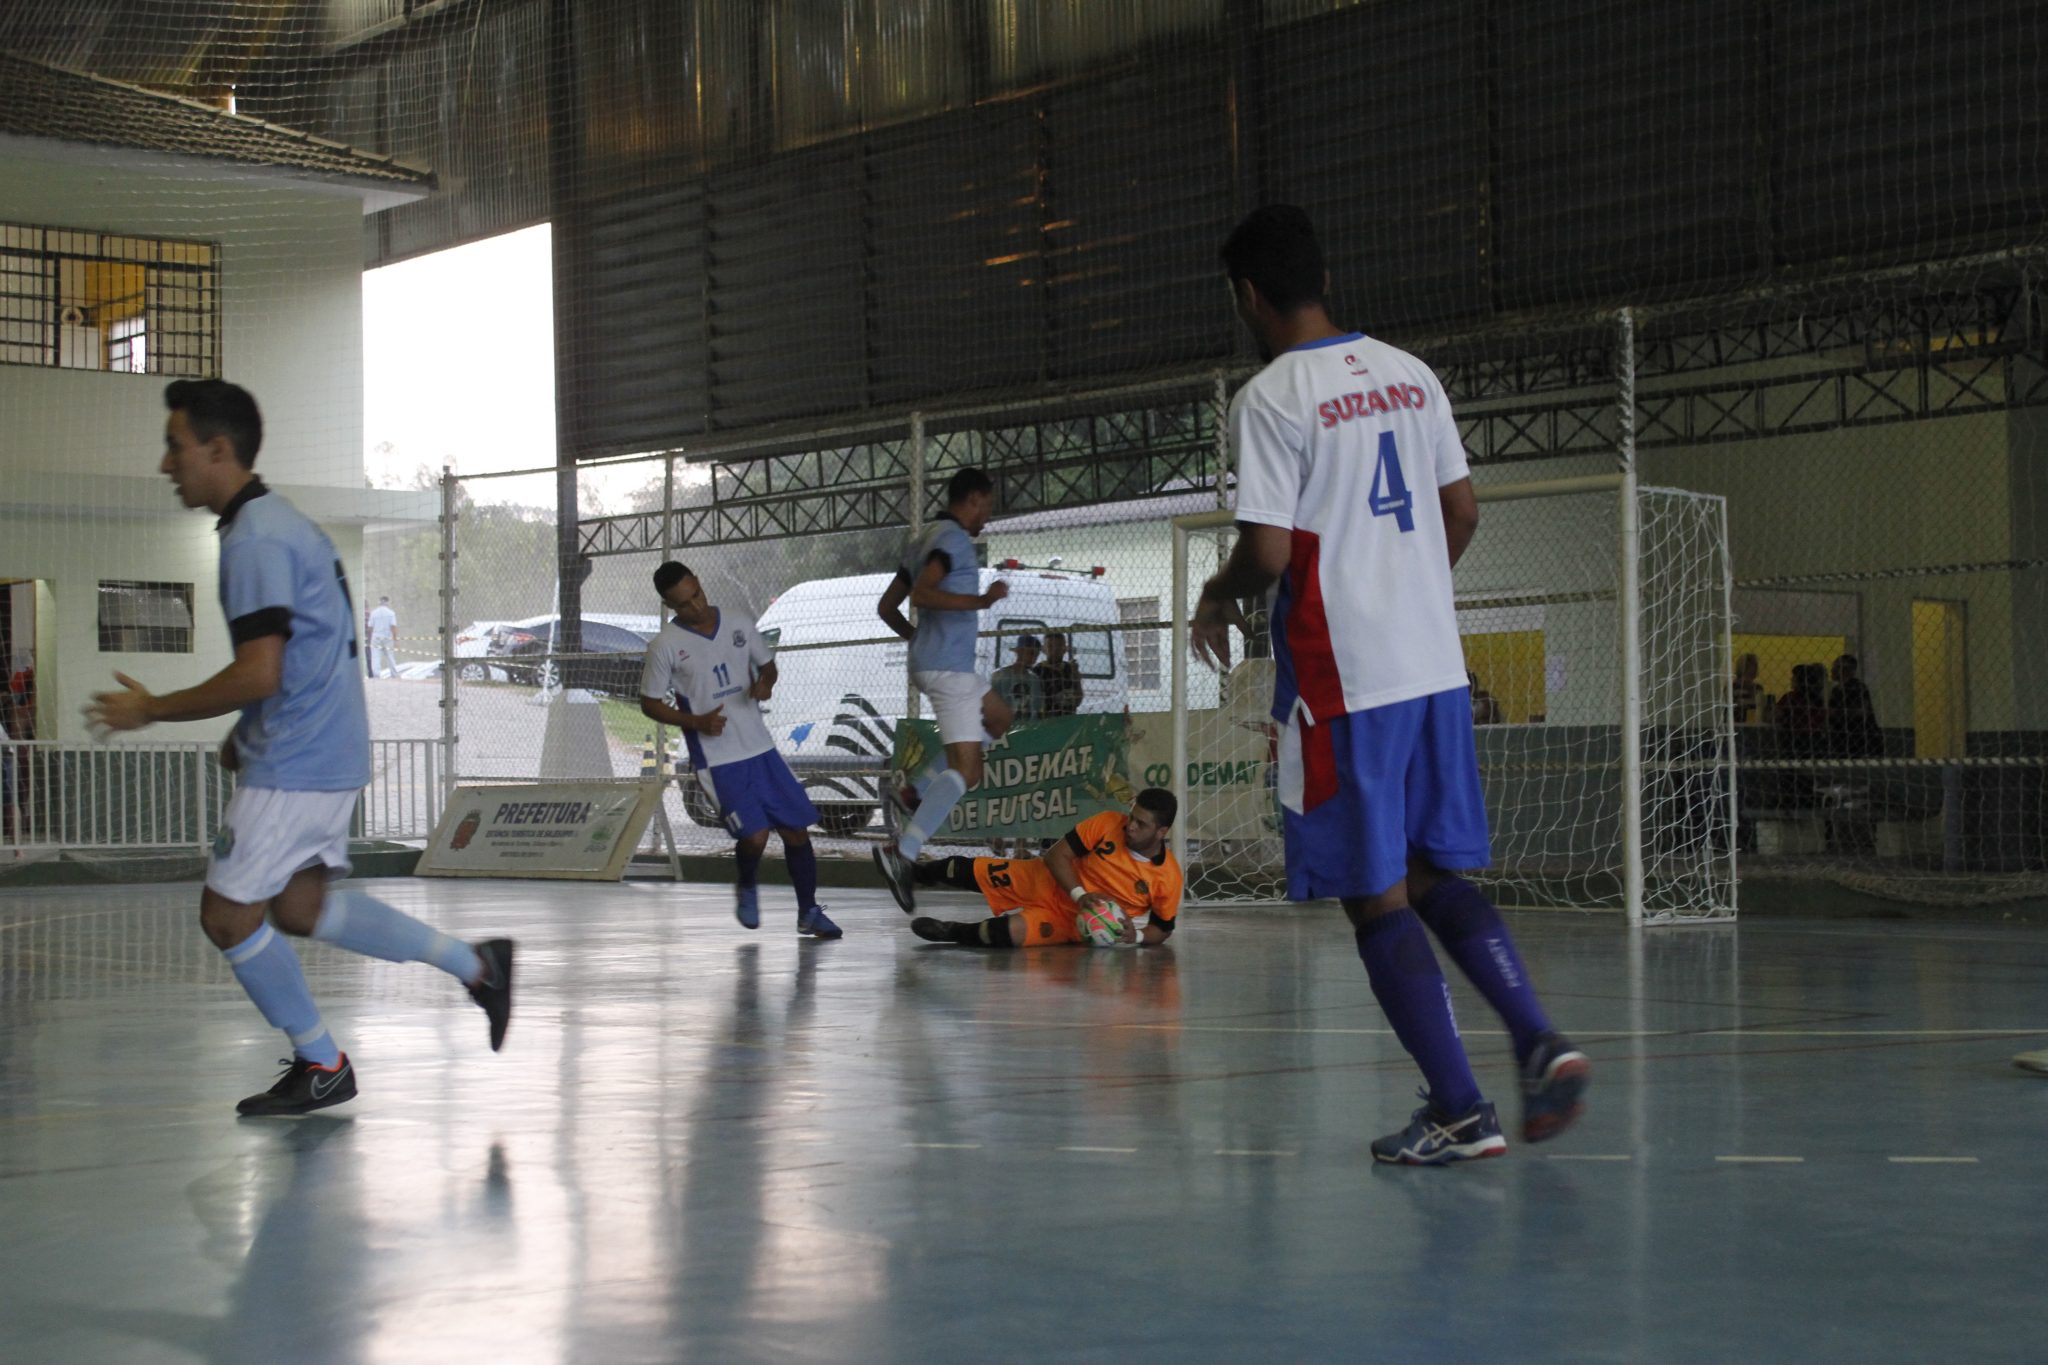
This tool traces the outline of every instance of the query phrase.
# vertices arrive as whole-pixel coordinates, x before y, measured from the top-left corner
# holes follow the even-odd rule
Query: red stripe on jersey
[[[1320,728],[1345,712],[1342,682],[1334,655],[1319,572],[1320,538],[1314,533],[1297,529],[1292,532],[1292,553],[1289,567],[1291,599],[1285,622],[1286,643],[1295,675],[1297,691]]]
[[[1338,793],[1338,777],[1333,723],[1327,721],[1301,728],[1304,787],[1302,801],[1304,813],[1315,810]]]

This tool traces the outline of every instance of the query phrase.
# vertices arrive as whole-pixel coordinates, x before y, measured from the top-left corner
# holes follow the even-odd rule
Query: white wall
[[[155,469],[162,453],[164,377],[0,366],[0,575],[47,580],[51,608],[43,625],[55,648],[39,648],[38,679],[57,738],[83,737],[79,707],[119,669],[160,691],[190,685],[222,667],[232,655],[216,599],[217,544],[210,513],[185,511]],[[207,240],[220,244],[222,376],[251,389],[263,408],[267,433],[256,468],[270,483],[362,488],[361,205],[353,196],[181,178],[164,174],[36,160],[0,160],[0,220],[21,224]],[[97,582],[102,579],[161,580],[194,584],[196,644],[192,654],[101,654],[97,648]],[[8,506],[9,474],[49,471],[132,478],[162,493],[161,515],[112,514],[82,505],[76,515]],[[361,531],[329,526],[354,580],[360,581]],[[213,737],[223,732],[225,721],[154,728],[147,738]]]

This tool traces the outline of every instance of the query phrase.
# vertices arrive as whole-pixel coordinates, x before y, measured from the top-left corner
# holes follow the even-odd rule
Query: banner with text
[[[416,869],[419,875],[617,880],[635,849],[660,797],[658,784],[546,783],[517,785],[458,787],[448,802],[442,818]]]
[[[1091,814],[1127,808],[1137,792],[1128,775],[1126,718],[1121,715],[1081,715],[1018,725],[987,750],[983,780],[958,804],[941,836],[973,840],[1058,838]],[[895,768],[915,778],[943,763],[936,723],[921,720],[899,723],[896,728]]]
[[[1274,786],[1272,724],[1259,714],[1227,724],[1215,724],[1212,712],[1196,712],[1189,730],[1205,737],[1202,751],[1188,755],[1187,782],[1189,808],[1182,811],[1176,833],[1187,839],[1248,841],[1279,835],[1280,821]],[[1129,749],[1129,765],[1139,786],[1172,788],[1172,726],[1169,714],[1135,716]]]

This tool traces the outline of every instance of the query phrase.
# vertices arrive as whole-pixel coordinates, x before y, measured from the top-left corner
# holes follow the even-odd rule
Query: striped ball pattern
[[[1095,946],[1111,946],[1121,941],[1130,920],[1121,908],[1105,901],[1091,901],[1081,905],[1077,913],[1077,925],[1085,940]]]

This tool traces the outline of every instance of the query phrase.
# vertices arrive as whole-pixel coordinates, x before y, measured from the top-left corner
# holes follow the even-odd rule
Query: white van
[[[778,683],[772,700],[764,705],[769,727],[824,817],[826,831],[844,835],[866,826],[879,808],[874,777],[832,770],[887,768],[895,732],[910,696],[905,642],[890,637],[875,608],[894,575],[872,574],[802,582],[776,598],[760,618],[759,629],[777,649]],[[1010,594],[982,614],[976,668],[986,677],[1010,661],[1018,635],[1064,631],[1083,680],[1082,713],[1122,712],[1129,696],[1125,649],[1114,591],[1096,576],[1022,567],[980,570],[981,590],[1001,577]],[[691,800],[692,815],[712,816],[708,802]]]

